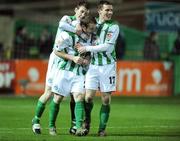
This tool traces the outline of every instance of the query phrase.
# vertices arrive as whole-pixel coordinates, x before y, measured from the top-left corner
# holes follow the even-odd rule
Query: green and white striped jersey
[[[67,31],[70,32],[74,32],[74,34],[76,30],[75,29],[77,23],[80,23],[77,21],[75,16],[70,16],[64,15],[66,16],[63,16],[59,22],[59,24],[56,35],[55,40],[53,47],[54,50],[57,45],[59,38],[59,34],[60,36],[61,32]],[[54,54],[54,52],[50,53],[52,54],[50,58],[49,59],[49,64],[54,64],[56,67],[57,63],[58,63],[63,60],[61,59],[63,58],[61,58]]]
[[[118,23],[112,20],[108,21],[105,22],[101,24],[97,18],[97,27],[96,40],[95,45],[103,45],[108,44],[108,46],[112,49],[108,49],[107,51],[96,52],[92,52],[91,55],[91,64],[96,65],[102,65],[111,64],[115,62],[116,60],[115,47],[119,33],[119,27]]]
[[[61,34],[57,35],[57,39],[58,39],[56,43],[55,42],[55,47],[54,49],[58,51],[62,51],[68,54],[75,56],[80,56],[80,55],[76,49],[75,50],[74,45],[77,43],[81,43],[83,45],[91,45],[91,38],[86,40],[84,39],[83,39],[75,34],[70,32],[67,32],[63,31],[65,32],[61,32]],[[70,60],[67,60],[62,58],[62,60],[58,62],[57,66],[59,70],[60,69],[70,71],[71,71],[78,75],[84,75],[86,73],[87,69],[87,67],[82,65],[77,64]]]
[[[58,39],[57,35],[58,37],[61,33],[62,32],[64,31],[71,32],[75,33],[76,32],[75,28],[78,22],[79,24],[79,21],[77,21],[75,16],[70,16],[64,15],[66,16],[63,16],[59,22],[59,27],[58,27],[55,39],[55,43],[56,43],[56,39],[57,41]],[[55,45],[54,43],[53,49],[55,46]]]

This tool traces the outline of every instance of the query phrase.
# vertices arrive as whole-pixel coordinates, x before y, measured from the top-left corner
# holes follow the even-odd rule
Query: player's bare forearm
[[[83,62],[83,58],[82,58],[79,56],[74,56],[66,53],[62,51],[60,51],[54,50],[54,52],[57,56],[62,58],[65,59],[70,60],[78,64],[82,64]]]
[[[54,50],[54,53],[59,57],[64,58],[62,59],[72,60],[73,62],[73,56],[66,53],[62,51],[60,51]]]

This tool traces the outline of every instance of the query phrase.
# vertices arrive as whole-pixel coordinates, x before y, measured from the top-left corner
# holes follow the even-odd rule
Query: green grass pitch
[[[0,141],[180,141],[180,97],[164,97],[160,98],[154,97],[149,98],[145,97],[113,97],[112,100],[111,112],[110,117],[107,128],[107,137],[98,137],[97,134],[99,118],[99,111],[101,104],[100,97],[95,98],[94,106],[92,114],[92,123],[90,133],[87,137],[78,137],[69,135],[68,131],[70,126],[70,119],[69,100],[68,98],[62,102],[57,120],[57,129],[58,135],[53,137],[48,134],[48,118],[49,102],[46,106],[46,109],[41,119],[42,133],[41,135],[33,135],[31,128],[31,121],[34,114],[34,110],[37,102],[38,97],[22,97],[4,96],[0,96]]]

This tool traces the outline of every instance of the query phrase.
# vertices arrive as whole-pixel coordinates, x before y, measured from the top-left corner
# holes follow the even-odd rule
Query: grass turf
[[[92,123],[90,133],[87,137],[78,137],[69,135],[68,131],[70,126],[70,120],[69,99],[64,100],[61,105],[59,114],[57,120],[57,129],[58,135],[53,137],[48,134],[48,118],[49,102],[46,106],[46,109],[41,119],[42,131],[42,135],[33,135],[31,128],[31,122],[34,112],[38,97],[24,97],[2,96],[0,99],[0,141],[61,141],[59,140],[66,141],[108,141],[173,141],[180,141],[180,97],[164,97],[160,98],[154,97],[149,98],[145,97],[112,97],[111,113],[107,128],[107,137],[98,137],[97,134],[99,118],[99,111],[101,104],[100,98],[98,97],[95,99],[94,106],[92,113]]]

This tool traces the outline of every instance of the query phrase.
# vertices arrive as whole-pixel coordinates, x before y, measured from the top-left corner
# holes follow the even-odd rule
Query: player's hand
[[[77,47],[79,48],[77,49],[80,54],[82,54],[86,52],[86,48],[82,46],[81,47]]]
[[[80,25],[78,23],[76,26],[76,34],[80,36],[82,32],[82,29]]]
[[[79,43],[78,42],[75,46],[75,47],[78,51],[81,55],[82,54],[86,52],[86,48]]]
[[[79,42],[75,44],[75,48],[77,49],[82,46]]]
[[[87,52],[85,47],[83,46],[79,43],[78,42],[75,46],[75,47],[80,54],[82,54],[86,52]]]
[[[84,60],[82,57],[78,56],[74,56],[73,58],[73,62],[77,64],[81,64],[79,65],[83,64],[83,60]]]

